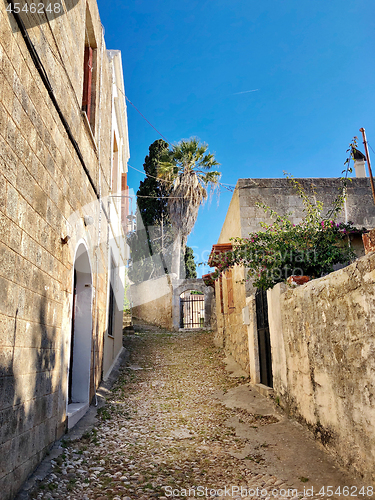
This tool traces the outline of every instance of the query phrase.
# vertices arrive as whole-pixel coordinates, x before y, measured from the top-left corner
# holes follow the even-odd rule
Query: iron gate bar
[[[260,375],[260,382],[269,387],[273,387],[272,361],[271,354],[270,336],[268,318],[268,313],[267,292],[263,290],[258,290],[256,293],[256,306],[257,328],[259,353]]]
[[[201,314],[201,310],[205,311],[204,310],[204,296],[198,295],[192,295],[188,297],[180,298],[180,328],[202,328],[204,325],[204,311],[202,316]]]

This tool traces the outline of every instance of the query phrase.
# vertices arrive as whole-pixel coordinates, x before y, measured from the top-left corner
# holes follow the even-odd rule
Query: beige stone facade
[[[215,336],[215,341],[218,346],[224,347],[228,355],[234,356],[233,357],[247,373],[249,368],[247,329],[243,323],[242,314],[242,310],[246,303],[245,285],[241,283],[245,277],[244,269],[237,266],[222,275],[220,279],[215,285],[216,310],[217,320],[217,332]],[[219,244],[230,243],[231,238],[240,237],[242,234],[240,212],[240,192],[237,188],[234,193],[230,204],[224,224],[222,228],[218,242]]]
[[[145,322],[169,329],[173,329],[172,314],[172,305],[173,289],[169,277],[166,275],[161,277],[145,281],[138,284],[131,285],[130,291],[132,307],[132,316]]]
[[[127,163],[130,156],[128,136],[127,115],[123,76],[121,52],[117,50],[107,51],[112,75],[112,135],[111,139],[112,151],[111,196],[107,198],[110,218],[108,246],[108,265],[109,275],[113,275],[108,281],[108,317],[107,328],[104,340],[103,371],[103,379],[106,380],[123,349],[122,334],[124,298],[127,278],[126,268],[129,257],[129,249],[124,236],[128,229],[128,222],[127,218],[129,202],[129,190],[127,186]]]
[[[104,339],[108,326],[108,304],[109,220],[108,205],[102,201],[112,193],[112,70],[105,47],[97,6],[94,0],[77,4],[62,16],[26,30],[30,40],[25,39],[13,14],[7,13],[5,3],[0,4],[0,340],[0,420],[1,424],[0,469],[0,488],[3,499],[12,498],[27,476],[39,462],[51,444],[65,432],[70,418],[72,423],[81,416],[92,399],[102,376]],[[92,49],[91,113],[89,120],[82,110],[83,99],[85,46]]]

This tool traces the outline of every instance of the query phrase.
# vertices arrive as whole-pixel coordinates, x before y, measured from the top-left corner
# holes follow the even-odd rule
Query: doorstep
[[[89,404],[88,402],[86,403],[73,403],[68,405],[67,413],[68,425],[68,429],[70,429],[85,415],[89,408]]]
[[[274,394],[274,390],[273,388],[260,383],[256,384],[251,384],[251,388],[252,387],[258,392],[264,396],[272,398]]]

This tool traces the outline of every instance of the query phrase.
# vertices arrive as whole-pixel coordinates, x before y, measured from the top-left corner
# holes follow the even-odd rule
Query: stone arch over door
[[[173,328],[177,330],[180,328],[180,296],[183,292],[191,290],[202,292],[204,294],[205,304],[205,312],[204,329],[211,329],[211,320],[212,302],[214,291],[212,287],[206,286],[202,279],[187,279],[185,280],[174,280],[172,283],[173,290],[172,307],[172,312]]]
[[[72,314],[69,359],[68,382],[68,406],[67,410],[68,420],[68,428],[72,427],[85,413],[89,406],[90,380],[92,335],[92,298],[93,294],[91,265],[87,249],[85,244],[82,241],[77,248],[74,263]]]

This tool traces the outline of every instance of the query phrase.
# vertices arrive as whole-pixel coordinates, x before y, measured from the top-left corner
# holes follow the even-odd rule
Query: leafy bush
[[[349,264],[356,256],[350,245],[349,234],[353,232],[364,232],[355,228],[352,222],[338,224],[337,219],[342,209],[345,199],[347,179],[343,179],[343,183],[338,195],[333,204],[333,208],[323,215],[323,202],[310,200],[300,183],[292,177],[288,177],[295,187],[303,202],[305,215],[300,223],[296,224],[292,222],[290,213],[281,216],[270,208],[262,204],[256,204],[269,213],[274,220],[271,224],[261,223],[262,231],[250,234],[247,238],[232,238],[233,250],[215,257],[215,264],[217,269],[216,278],[227,269],[236,265],[246,266],[248,278],[253,280],[254,287],[266,290],[273,287],[277,283],[285,281],[291,275],[305,275],[315,278],[332,272],[334,264]]]

